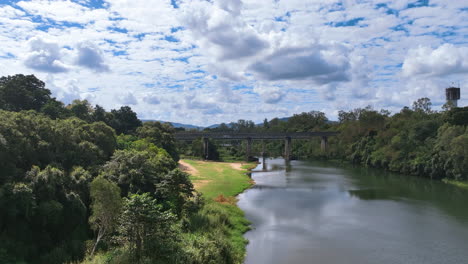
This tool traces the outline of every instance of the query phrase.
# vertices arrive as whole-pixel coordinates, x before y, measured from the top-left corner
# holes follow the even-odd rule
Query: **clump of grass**
[[[222,194],[219,195],[213,200],[219,203],[224,204],[236,205],[237,201],[237,199],[236,198],[231,196],[227,197]]]

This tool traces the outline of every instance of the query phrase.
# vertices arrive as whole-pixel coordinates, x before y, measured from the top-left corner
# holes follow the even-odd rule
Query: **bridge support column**
[[[263,139],[262,139],[261,143],[262,141],[262,151],[261,156],[264,157],[265,157],[265,143]]]
[[[205,160],[208,160],[209,156],[209,139],[205,137],[203,139],[202,137],[203,147],[203,156]]]
[[[291,160],[291,153],[292,155],[291,146],[291,137],[286,137],[285,140],[285,146],[284,155],[284,159],[288,161]]]
[[[247,138],[246,143],[246,161],[249,161],[251,157],[252,143],[252,138]]]
[[[328,137],[326,136],[322,136],[321,141],[321,151],[326,152],[327,152],[328,148]]]

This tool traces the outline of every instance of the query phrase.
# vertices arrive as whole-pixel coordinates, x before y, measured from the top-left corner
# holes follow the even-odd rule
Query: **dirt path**
[[[179,169],[181,169],[183,171],[195,176],[199,175],[199,171],[191,165],[184,161],[180,160],[178,165]]]
[[[244,164],[240,163],[229,163],[232,168],[238,170],[242,170],[242,165]]]

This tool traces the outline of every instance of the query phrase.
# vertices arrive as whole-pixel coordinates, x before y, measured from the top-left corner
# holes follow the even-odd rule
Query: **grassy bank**
[[[243,211],[238,208],[236,204],[237,201],[235,196],[251,186],[253,182],[246,174],[248,170],[255,167],[256,163],[236,163],[210,162],[190,160],[182,160],[182,164],[185,164],[187,172],[191,173],[191,179],[197,191],[201,192],[206,199],[207,204],[205,210],[208,210],[207,215],[217,216],[222,215],[227,218],[228,226],[226,231],[233,247],[234,255],[238,256],[242,259],[245,254],[245,247],[248,241],[242,235],[249,230],[249,222],[245,219]]]
[[[468,182],[466,181],[458,181],[454,180],[444,179],[443,182],[465,189],[467,189],[468,191]]]

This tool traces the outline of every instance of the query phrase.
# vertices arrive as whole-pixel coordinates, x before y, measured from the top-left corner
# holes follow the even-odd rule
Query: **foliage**
[[[28,75],[16,74],[18,75],[4,77],[0,77],[0,109],[10,111],[33,110],[39,111],[51,98],[51,94],[50,90],[46,89],[44,83],[33,75]]]
[[[109,125],[114,128],[117,134],[125,133],[123,134],[130,134],[135,132],[137,128],[141,126],[142,122],[138,119],[136,113],[128,106],[123,106],[119,109],[115,110],[110,110],[113,118],[109,121]]]
[[[232,227],[224,222],[218,222],[219,226],[197,229],[190,221],[204,209],[203,201],[195,191],[188,175],[175,167],[178,157],[172,127],[155,122],[143,125],[129,106],[107,112],[99,105],[93,107],[85,100],[76,100],[67,106],[53,98],[42,82],[31,76],[18,75],[0,78],[0,107],[7,110],[0,110],[0,241],[0,263],[67,263],[79,261],[88,253],[87,263],[199,263],[240,263],[243,257],[242,250],[232,246],[229,233]],[[92,256],[98,245],[101,250],[97,255]],[[205,211],[204,216],[211,217],[212,211]],[[97,237],[93,237],[93,228]]]
[[[98,232],[96,242],[92,250],[91,255],[93,255],[100,240],[107,234],[112,233],[117,221],[117,219],[120,213],[121,203],[120,189],[117,185],[101,177],[97,177],[90,183],[90,195],[92,200],[91,207],[92,214],[89,219],[91,226],[91,228]]]
[[[176,217],[168,211],[164,211],[161,206],[156,200],[151,197],[150,193],[145,193],[141,194],[131,194],[128,198],[124,198],[124,205],[122,214],[119,221],[119,225],[118,229],[119,233],[118,241],[124,246],[128,246],[133,257],[136,263],[140,263],[143,257],[146,257],[153,261],[152,263],[173,263],[172,259],[178,256],[171,251],[177,248],[176,232],[172,224],[176,222]]]
[[[175,164],[168,155],[168,154],[162,151],[155,156],[153,152],[145,150],[141,151],[131,149],[133,150],[119,150],[115,152],[110,161],[105,164],[102,171],[104,177],[118,184],[122,191],[122,195],[126,197],[129,193],[146,192],[154,193],[156,191],[155,184],[160,182],[163,176],[171,170],[175,168]]]
[[[176,147],[175,139],[173,135],[175,130],[170,124],[157,122],[145,122],[142,126],[137,128],[137,134],[139,138],[146,138],[152,143],[157,146],[166,150],[176,162],[179,160],[179,156]]]
[[[78,259],[83,256],[83,243],[87,234],[86,224],[87,220],[86,207],[79,195],[68,189],[74,182],[63,171],[48,165],[44,170],[34,167],[28,172],[23,182],[3,184],[0,189],[0,208],[2,212],[0,221],[2,229],[0,239],[7,242],[2,245],[7,251],[18,260],[33,261],[37,263],[62,263],[69,260]]]
[[[209,163],[189,160],[183,160],[197,169],[198,173],[191,176],[194,182],[204,182],[204,184],[200,184],[197,190],[201,192],[206,199],[205,204],[201,209],[195,213],[190,215],[185,225],[188,232],[187,236],[189,240],[184,240],[185,248],[191,258],[187,263],[242,263],[244,258],[246,241],[243,235],[249,228],[249,223],[245,218],[243,212],[235,204],[229,203],[218,203],[213,200],[221,194],[228,199],[236,200],[235,196],[249,187],[252,183],[250,178],[245,174],[246,170],[245,168],[241,170],[235,169],[228,163],[214,162]],[[248,163],[249,169],[256,164]]]

